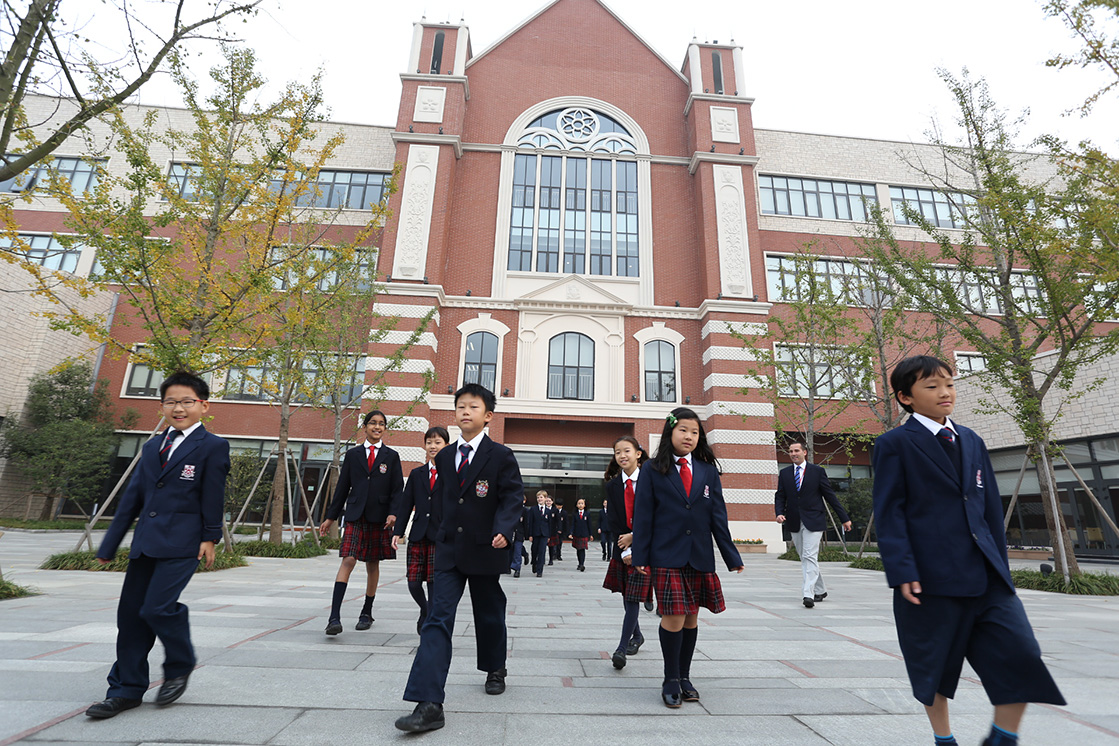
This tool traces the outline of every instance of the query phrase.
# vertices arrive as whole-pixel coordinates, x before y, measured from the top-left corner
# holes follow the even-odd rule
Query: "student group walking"
[[[605,478],[605,502],[593,516],[583,500],[564,506],[543,489],[527,499],[514,452],[485,434],[497,404],[492,391],[469,383],[454,393],[456,438],[437,425],[424,433],[425,462],[403,479],[400,455],[383,442],[388,419],[376,409],[362,417],[363,442],[346,452],[336,491],[319,528],[325,534],[340,518],[345,523],[325,635],[372,628],[381,561],[393,560],[407,531],[407,588],[416,605],[418,644],[402,697],[416,706],[394,723],[401,731],[420,732],[442,728],[454,625],[461,597],[469,587],[480,683],[487,695],[501,695],[506,690],[506,600],[501,575],[519,578],[525,566],[539,579],[562,557],[567,541],[575,555],[575,572],[586,572],[591,543],[598,543],[606,568],[602,588],[621,597],[619,638],[609,663],[620,674],[647,641],[639,617],[655,608],[663,677],[659,695],[665,707],[677,709],[702,697],[691,670],[702,609],[717,615],[726,609],[715,553],[729,572],[742,573],[744,565],[731,539],[718,462],[696,411],[681,406],[668,413],[652,457],[632,435],[617,439]],[[874,451],[874,516],[902,654],[915,698],[924,705],[936,745],[955,745],[948,712],[965,659],[977,673],[995,710],[984,746],[1014,745],[1027,703],[1065,704],[1046,666],[1009,574],[1001,502],[986,447],[977,434],[950,419],[955,400],[952,367],[934,357],[918,356],[901,361],[890,378],[895,398],[911,414],[905,424],[878,438]],[[154,703],[164,707],[184,696],[195,663],[187,609],[178,599],[201,561],[211,565],[222,534],[225,481],[230,468],[228,442],[208,432],[201,420],[210,407],[206,381],[186,371],[167,376],[160,389],[168,430],[145,444],[138,466],[96,556],[107,563],[135,522],[130,558],[119,600],[117,654],[105,699],[86,709],[91,718],[105,719],[139,706],[149,685],[148,655],[158,638],[165,648],[163,682]],[[775,494],[775,519],[801,555],[803,581],[797,601],[810,609],[830,597],[817,561],[829,505],[847,531],[852,527],[822,468],[807,462],[803,443],[793,443]],[[366,580],[357,620],[345,602],[351,573],[363,562]]]

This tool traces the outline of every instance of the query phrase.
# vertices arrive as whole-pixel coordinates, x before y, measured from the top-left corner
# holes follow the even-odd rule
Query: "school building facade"
[[[891,207],[900,222],[902,201],[937,209],[937,196],[912,164],[938,151],[909,143],[754,129],[750,78],[737,45],[693,40],[676,64],[663,58],[599,0],[554,0],[481,53],[474,53],[467,25],[417,22],[404,68],[398,118],[392,126],[328,124],[347,133],[347,141],[324,171],[359,225],[373,184],[399,164],[402,172],[379,248],[378,269],[385,286],[375,310],[401,318],[396,331],[368,349],[354,376],[380,369],[393,349],[434,308],[435,314],[402,372],[394,377],[381,407],[390,415],[402,413],[429,373],[436,385],[387,438],[409,468],[422,460],[422,433],[429,425],[453,425],[453,391],[468,380],[482,383],[497,393],[497,413],[488,432],[516,452],[529,491],[546,488],[569,504],[581,496],[594,508],[604,496],[602,478],[615,438],[632,434],[652,452],[669,410],[684,405],[697,411],[721,464],[733,537],[765,539],[774,550],[783,545],[772,513],[778,461],[772,405],[756,392],[746,393],[745,363],[756,354],[738,335],[759,335],[780,306],[789,257],[810,243],[828,256],[827,271],[841,273],[857,259],[856,237],[866,225],[866,203]],[[215,373],[214,429],[239,448],[269,453],[279,417],[258,390],[229,390],[230,373]],[[158,418],[153,398],[159,375],[125,359],[105,358],[100,367],[122,405],[139,406],[144,418],[122,448],[121,459],[131,455]],[[292,421],[293,448],[304,468],[304,484],[316,486],[329,459],[331,429],[329,419],[306,412]],[[18,214],[29,234],[66,230],[58,207],[43,199]],[[827,469],[840,479],[870,476],[866,455]],[[897,225],[899,239],[928,240],[916,228]],[[73,271],[88,271],[94,257],[78,256]],[[160,109],[170,125],[183,112]]]

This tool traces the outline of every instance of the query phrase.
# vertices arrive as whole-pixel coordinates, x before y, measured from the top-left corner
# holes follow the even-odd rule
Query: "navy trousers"
[[[543,571],[544,566],[547,553],[547,537],[532,537],[532,569],[533,573],[538,573]]]
[[[157,637],[165,648],[164,680],[189,675],[196,662],[189,629],[188,608],[177,600],[198,567],[198,558],[159,559],[142,556],[130,560],[125,576],[117,611],[117,625],[116,660],[108,676],[109,686],[106,697],[141,698],[150,686],[148,657]]]
[[[477,645],[477,666],[480,671],[489,672],[499,671],[505,667],[507,645],[506,614],[506,597],[500,585],[499,575],[466,575],[454,569],[444,571],[436,569],[427,616],[421,630],[420,644],[413,662],[403,697],[404,701],[444,703],[445,687],[452,655],[452,636],[457,608],[465,588],[469,583]]]
[[[514,541],[512,544],[512,552],[510,569],[518,572],[521,568],[523,559],[522,557],[523,541]]]

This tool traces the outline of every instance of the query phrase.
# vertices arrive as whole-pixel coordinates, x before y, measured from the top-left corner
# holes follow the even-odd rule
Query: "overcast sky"
[[[1101,73],[1047,69],[1043,64],[1054,52],[1076,50],[1075,42],[1060,22],[1044,17],[1039,0],[941,0],[936,3],[878,0],[765,2],[736,0],[611,0],[605,4],[678,70],[692,37],[742,45],[755,127],[909,141],[925,141],[933,117],[950,126],[954,107],[935,71],[941,66],[957,74],[965,66],[988,81],[995,100],[1013,114],[1029,108],[1031,116],[1018,144],[1024,145],[1041,132],[1055,133],[1074,141],[1088,136],[1112,149],[1119,140],[1119,94],[1086,119],[1060,114],[1077,106],[1106,80]],[[434,0],[424,3],[346,0],[268,0],[258,17],[234,28],[257,51],[263,73],[274,83],[309,77],[319,65],[324,69],[326,98],[334,121],[394,125],[400,90],[399,76],[407,64],[413,24],[424,14],[429,22],[466,20],[476,56],[545,5],[537,0]],[[143,88],[140,101],[150,104],[175,104],[175,91],[163,82]],[[201,77],[216,58],[212,52],[192,62]]]

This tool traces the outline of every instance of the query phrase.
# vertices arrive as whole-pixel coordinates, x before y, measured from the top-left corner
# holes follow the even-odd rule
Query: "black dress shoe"
[[[518,578],[521,576],[521,572],[520,569],[516,569],[518,570],[514,571],[514,578]]]
[[[646,611],[652,611],[654,607],[654,605],[652,601],[645,601],[644,603],[644,607]]]
[[[804,606],[807,608],[813,608],[815,603],[813,598],[807,597],[803,597],[802,601]]]
[[[626,666],[627,660],[627,651],[620,648],[613,653],[611,660],[614,668],[620,670]]]
[[[106,719],[111,718],[124,711],[138,707],[142,704],[142,699],[135,699],[120,697],[111,697],[92,705],[84,712],[88,717],[99,719]]]
[[[542,578],[543,574],[542,571],[538,571],[536,574],[538,578]]]
[[[490,695],[500,695],[506,690],[505,679],[507,672],[505,668],[498,671],[488,673],[485,684],[485,692]]]
[[[170,704],[177,700],[185,693],[189,678],[189,674],[166,680],[161,686],[156,698],[155,704],[161,706]]]
[[[814,602],[820,602],[826,599],[829,593],[825,592],[822,594],[815,594],[813,598]]]
[[[645,640],[642,636],[634,636],[629,641],[626,648],[626,654],[629,656],[636,655]]]
[[[374,620],[370,614],[361,614],[355,628],[357,631],[362,631],[370,629]]]
[[[662,687],[662,700],[666,707],[675,709],[682,707],[682,700],[680,690],[680,683],[679,679],[666,679]]]
[[[552,566],[554,563],[554,561],[549,559],[548,566]]]
[[[417,705],[412,714],[400,717],[395,722],[395,727],[400,730],[408,732],[423,732],[442,728],[446,724],[441,703],[423,702]]]
[[[325,630],[325,634],[331,636],[340,634],[343,630],[343,627],[339,619],[335,618],[328,619],[328,624]]]
[[[688,678],[681,678],[680,681],[681,697],[683,701],[696,702],[700,700],[699,694]]]

